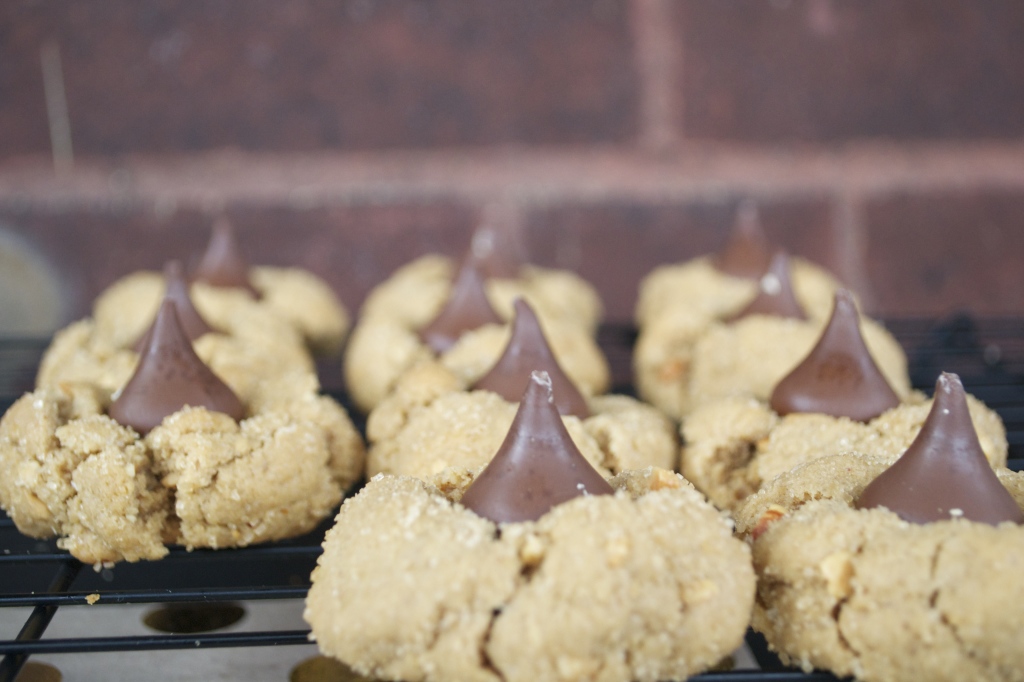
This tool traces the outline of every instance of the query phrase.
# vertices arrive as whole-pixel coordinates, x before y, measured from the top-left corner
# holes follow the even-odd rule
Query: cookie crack
[[[831,614],[836,626],[837,639],[842,647],[855,659],[859,661],[861,657],[861,653],[857,650],[847,638],[843,630],[841,619],[843,610],[850,600],[850,595],[848,594],[839,599],[833,608]],[[864,547],[864,543],[860,542],[856,547],[851,557],[852,561],[863,554]]]
[[[936,586],[929,596],[929,608],[933,610],[938,617],[938,621],[954,640],[962,653],[968,658],[978,663],[980,667],[992,672],[993,664],[977,655],[962,638],[957,628],[947,615],[938,605],[938,599],[941,593],[941,587]],[[929,579],[934,584],[936,579],[938,563],[945,546],[945,541],[939,541],[936,545],[931,560]]]
[[[62,500],[65,511],[65,515],[67,515],[67,509],[71,506],[72,502],[80,496],[80,492],[73,478],[80,468],[88,462],[105,454],[105,450],[101,447],[85,453],[80,459],[71,466],[62,467],[66,474],[68,486],[72,492]],[[67,448],[59,446],[60,451],[69,452]]]
[[[714,451],[711,468],[718,484],[727,487],[732,491],[741,492],[736,490],[738,486],[748,482],[750,475],[749,470],[758,455],[758,449],[755,442],[743,439],[731,438]],[[740,499],[739,494],[736,499]]]
[[[505,677],[491,659],[488,653],[488,648],[495,624],[503,609],[507,604],[507,602],[500,607],[493,609],[489,620],[479,644],[479,660],[481,668],[491,672],[500,680],[504,681]]]
[[[602,433],[600,437],[594,436],[597,442],[602,455],[601,465],[606,469],[614,474],[621,472],[623,468],[620,460],[611,443],[611,439],[610,435],[606,433]]]
[[[506,678],[503,672],[489,656],[488,650],[494,629],[503,612],[511,605],[525,587],[531,583],[534,577],[544,564],[546,551],[536,557],[536,561],[526,561],[519,553],[519,567],[518,578],[513,588],[501,604],[492,609],[488,623],[479,642],[479,659],[481,668],[492,672],[499,680],[504,681]]]

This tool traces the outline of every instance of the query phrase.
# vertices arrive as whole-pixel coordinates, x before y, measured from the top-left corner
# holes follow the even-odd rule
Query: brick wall
[[[71,4],[50,0],[12,0],[0,5],[0,229],[20,237],[58,284],[62,321],[83,314],[95,293],[122,274],[200,249],[212,218],[225,212],[244,236],[252,261],[303,264],[328,279],[352,308],[391,270],[428,249],[458,254],[481,215],[495,207],[524,226],[535,261],[575,269],[600,287],[612,322],[630,319],[638,281],[651,267],[717,249],[740,201],[754,198],[772,239],[831,268],[881,315],[938,315],[963,308],[981,314],[1024,315],[1024,4],[1014,0],[538,0],[527,3],[405,0],[93,0]],[[61,120],[68,121],[73,163],[59,134]]]

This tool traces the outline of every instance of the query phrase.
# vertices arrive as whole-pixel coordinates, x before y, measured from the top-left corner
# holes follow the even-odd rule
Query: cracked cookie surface
[[[906,402],[865,423],[823,414],[795,413],[780,417],[765,402],[750,398],[728,398],[702,406],[689,415],[681,430],[684,442],[681,459],[681,472],[719,508],[731,509],[779,475],[803,463],[819,457],[855,452],[893,461],[902,454],[918,434],[931,408],[933,401],[913,392]],[[974,397],[967,395],[968,407],[983,450],[993,467],[1006,466],[1008,448],[1005,429],[999,416]]]
[[[807,670],[823,668],[870,682],[886,680],[1024,680],[1024,651],[1016,641],[1024,621],[1016,605],[1024,595],[1024,582],[1017,567],[1024,565],[1024,528],[1010,523],[993,526],[962,520],[941,521],[924,525],[909,524],[885,509],[858,510],[851,506],[865,487],[892,462],[860,454],[821,458],[782,475],[736,510],[737,531],[751,542],[759,586],[752,624],[785,659]],[[1024,504],[1024,475],[1000,468],[996,474],[1020,507]]]
[[[360,493],[345,502],[325,540],[304,612],[320,649],[364,674],[410,682],[426,680],[536,681],[586,679],[653,682],[662,679],[683,679],[712,665],[740,645],[749,617],[754,581],[747,548],[731,536],[731,524],[680,477],[661,469],[625,473],[612,480],[616,495],[580,497],[556,507],[536,522],[502,524],[500,528],[457,504],[432,485],[412,478],[381,475],[372,479]]]
[[[367,465],[368,476],[380,473],[400,474],[429,480],[450,466],[474,472],[488,463],[505,438],[516,411],[516,405],[489,391],[469,390],[459,377],[438,362],[425,362],[413,368],[402,377],[394,391],[370,413],[366,431],[370,444]],[[678,447],[672,423],[655,409],[627,396],[607,395],[588,398],[591,414],[588,418],[562,417],[577,447],[593,466],[606,477],[624,470],[655,466],[665,469],[675,469]]]
[[[173,542],[191,548],[240,546],[296,535],[310,530],[330,512],[361,473],[364,461],[363,441],[342,408],[329,398],[318,396],[315,376],[301,371],[263,384],[248,406],[248,416],[239,423],[223,414],[186,406],[143,437],[105,415],[111,392],[92,385],[70,383],[57,387],[42,387],[16,401],[0,422],[0,503],[22,532],[35,537],[59,537],[58,544],[84,562],[93,564],[161,558]]]

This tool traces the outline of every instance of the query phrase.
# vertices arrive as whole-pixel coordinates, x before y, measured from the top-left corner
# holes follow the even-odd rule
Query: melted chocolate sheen
[[[747,306],[727,321],[735,321],[753,315],[765,315],[803,320],[807,318],[795,295],[792,285],[789,258],[783,251],[779,251],[772,260],[769,269],[761,278],[757,295]]]
[[[194,306],[189,294],[189,286],[184,276],[183,267],[179,261],[171,261],[166,264],[164,271],[166,286],[164,300],[174,301],[182,328],[189,340],[193,341],[206,333],[213,331]],[[132,348],[140,354],[148,344],[155,321]]]
[[[420,338],[437,354],[443,353],[452,347],[463,333],[490,323],[500,324],[503,322],[491,306],[484,288],[484,280],[471,254],[465,261],[452,288],[446,303],[436,318],[419,331]]]
[[[239,421],[244,415],[244,407],[235,395],[202,361],[195,353],[179,322],[175,303],[164,299],[152,329],[151,339],[141,356],[136,371],[108,410],[108,415],[121,424],[145,434],[162,422],[165,417],[188,405],[225,413]]]
[[[255,297],[260,296],[249,280],[249,266],[242,254],[230,222],[221,219],[214,225],[210,241],[193,274],[193,280],[205,283],[215,287],[236,288],[243,288]]]
[[[461,503],[479,515],[499,523],[537,520],[556,505],[582,495],[613,494],[612,488],[582,455],[571,439],[552,400],[551,382],[545,372],[533,372],[507,437],[492,460],[465,492]]]
[[[515,303],[515,317],[509,341],[502,355],[492,369],[477,382],[472,388],[492,391],[512,402],[519,399],[529,384],[531,372],[541,370],[546,371],[552,383],[555,404],[560,414],[576,416],[583,420],[590,415],[586,400],[559,365],[547,342],[535,313],[525,300],[519,298]]]
[[[478,262],[485,277],[492,278],[516,278],[523,266],[527,261],[526,250],[522,242],[520,227],[515,220],[492,210],[487,219],[479,226],[472,239],[471,248],[474,257]]]
[[[761,226],[756,207],[752,204],[746,203],[739,207],[730,237],[724,249],[713,260],[713,264],[720,272],[737,277],[748,279],[758,279],[765,273],[771,260],[771,251],[766,237]]]
[[[1024,516],[1012,497],[1002,485],[984,455],[969,414],[963,387],[957,375],[944,373],[938,379],[932,408],[919,434],[901,457],[864,489],[855,506],[862,509],[885,507],[909,522],[921,524],[958,517],[993,525],[1008,521],[1019,524],[1024,522]]]
[[[852,296],[847,290],[838,290],[832,315],[819,340],[807,357],[776,385],[770,399],[770,406],[779,415],[814,412],[866,422],[900,404],[900,400],[874,361],[860,333],[860,318]]]

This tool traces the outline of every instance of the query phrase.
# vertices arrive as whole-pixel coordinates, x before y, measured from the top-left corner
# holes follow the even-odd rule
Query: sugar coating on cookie
[[[366,412],[370,411],[392,391],[401,375],[414,366],[436,356],[419,336],[419,331],[431,321],[444,303],[451,287],[448,261],[434,257],[425,257],[402,269],[369,296],[349,341],[344,360],[346,386],[357,407]],[[590,332],[577,321],[559,318],[527,293],[521,296],[529,301],[536,311],[553,352],[562,368],[583,393],[593,395],[605,392],[611,379],[607,362]],[[450,348],[439,355],[440,361],[469,385],[480,379],[494,364],[506,346],[510,333],[508,324],[487,324],[463,334]],[[494,296],[489,298],[502,319],[510,319],[515,308],[512,299],[505,305],[497,305]],[[421,277],[421,271],[437,270],[438,278]]]
[[[1024,596],[1024,583],[1015,567],[1024,562],[1024,528],[1013,524],[991,526],[957,519],[921,525],[908,523],[886,509],[857,510],[851,507],[864,488],[892,463],[888,460],[852,454],[817,459],[782,475],[736,510],[737,531],[751,541],[759,582],[753,624],[784,659],[805,669],[824,668],[865,680],[1019,680],[1024,669],[1024,652],[1015,639],[1021,625],[1019,610],[1011,606]],[[1000,468],[996,473],[1019,506],[1024,506],[1024,475]]]
[[[369,414],[367,435],[370,446],[367,462],[368,476],[384,472],[431,480],[449,468],[475,471],[487,464],[503,441],[516,412],[516,405],[489,391],[472,390],[454,373],[437,361],[428,361],[416,366],[403,376],[394,391]],[[562,418],[571,436],[586,459],[605,476],[649,466],[674,469],[678,456],[678,446],[672,423],[655,409],[627,396],[607,395],[588,398],[590,416],[583,420],[570,416]]]
[[[248,416],[240,422],[204,408],[182,408],[143,437],[105,415],[112,395],[101,387],[77,382],[40,388],[18,400],[0,421],[0,468],[11,473],[0,479],[0,503],[22,532],[37,537],[59,536],[58,543],[84,562],[94,564],[159,558],[167,554],[165,544],[176,543],[191,548],[240,546],[302,534],[326,517],[361,473],[364,460],[363,441],[342,408],[329,398],[317,395],[316,377],[306,371],[267,380],[247,406]]]
[[[574,498],[533,522],[495,525],[453,502],[435,487],[415,479],[382,475],[372,479],[358,495],[346,501],[324,543],[304,613],[320,649],[367,675],[400,680],[551,680],[574,679],[641,680],[682,679],[713,665],[740,645],[749,617],[754,582],[747,548],[731,536],[731,523],[708,505],[681,477],[661,469],[623,474],[612,481],[617,494]]]
[[[684,443],[681,456],[681,472],[718,507],[729,510],[784,472],[812,459],[851,452],[858,452],[892,462],[910,445],[926,420],[933,401],[915,392],[901,405],[864,424],[847,418],[811,413],[796,413],[780,417],[762,400],[739,397],[722,399],[699,408],[689,415],[681,429]],[[972,396],[967,396],[968,408],[984,452],[994,467],[1005,466],[1009,449],[1001,417]]]

